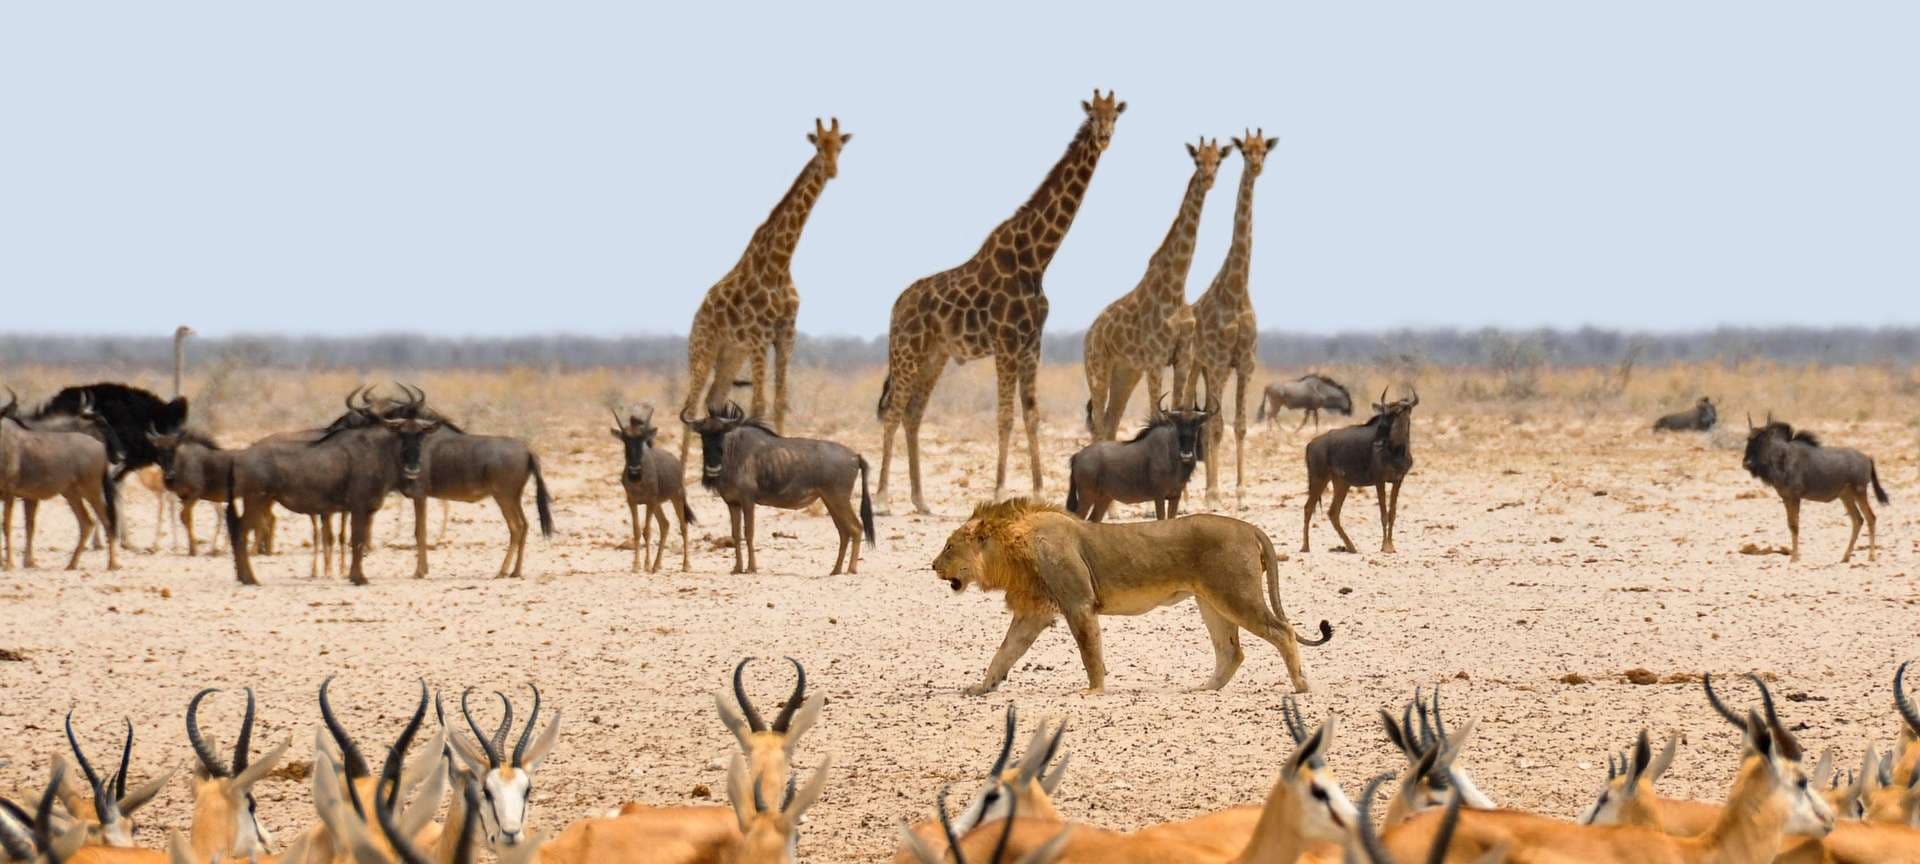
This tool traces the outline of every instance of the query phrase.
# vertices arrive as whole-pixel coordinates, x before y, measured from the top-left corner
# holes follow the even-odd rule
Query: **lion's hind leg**
[[[1087,695],[1103,693],[1105,670],[1103,656],[1101,632],[1097,613],[1084,606],[1066,613],[1067,622],[1078,647],[1088,679]]]
[[[1204,600],[1196,598],[1196,602],[1207,629],[1214,653],[1215,665],[1213,673],[1206,683],[1195,689],[1218,691],[1229,683],[1244,659],[1240,636],[1241,627],[1227,615]]]
[[[1287,668],[1291,685],[1298,692],[1308,692],[1310,685],[1304,671],[1304,662],[1295,633],[1282,611],[1278,617],[1268,608],[1256,582],[1249,582],[1254,587],[1251,594],[1236,593],[1231,596],[1211,596],[1207,593],[1195,594],[1214,641],[1217,655],[1220,650],[1220,641],[1212,619],[1208,615],[1210,610],[1236,628],[1233,641],[1237,665],[1239,650],[1237,629],[1244,629],[1268,642],[1280,651]],[[1232,675],[1233,667],[1227,667],[1226,676],[1215,675],[1222,687]],[[1273,606],[1279,608],[1277,597]]]

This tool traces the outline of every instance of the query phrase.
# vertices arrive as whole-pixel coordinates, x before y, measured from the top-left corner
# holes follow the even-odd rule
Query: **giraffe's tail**
[[[881,392],[876,407],[876,417],[883,420],[890,402],[892,386],[892,374],[890,371],[883,381]]]

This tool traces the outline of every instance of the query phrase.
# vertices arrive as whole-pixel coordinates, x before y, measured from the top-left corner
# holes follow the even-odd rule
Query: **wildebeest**
[[[171,433],[147,432],[146,439],[155,449],[158,469],[167,490],[180,499],[180,521],[186,532],[190,557],[197,554],[197,541],[193,519],[193,509],[198,502],[224,503],[226,499],[225,479],[230,469],[233,453],[223,449],[214,439],[200,431],[184,427]],[[218,554],[217,541],[209,549],[209,555]],[[215,529],[215,540],[222,533]]]
[[[124,474],[156,463],[157,455],[145,436],[148,431],[171,432],[181,427],[188,418],[188,403],[184,397],[167,401],[144,389],[114,382],[102,382],[89,385],[65,387],[34,412],[29,422],[46,419],[58,415],[80,415],[83,406],[90,407],[113,431],[124,452]]]
[[[621,481],[629,507],[634,547],[633,572],[658,572],[668,540],[668,517],[662,505],[671,505],[679,521],[683,555],[682,572],[690,569],[690,552],[687,541],[688,525],[695,520],[686,500],[683,465],[679,459],[657,447],[655,440],[659,429],[651,424],[654,407],[648,405],[644,414],[631,412],[624,418],[615,410],[613,434],[624,446],[624,462]],[[649,557],[650,537],[656,521],[660,531],[659,546]],[[646,507],[644,522],[639,508]]]
[[[1883,506],[1891,501],[1880,483],[1874,461],[1855,449],[1823,446],[1811,432],[1797,431],[1789,424],[1775,420],[1769,415],[1764,426],[1755,427],[1748,416],[1749,436],[1742,464],[1751,474],[1776,490],[1782,498],[1792,539],[1790,560],[1799,559],[1799,516],[1801,500],[1828,502],[1838,499],[1843,503],[1853,526],[1842,562],[1849,561],[1864,521],[1869,535],[1869,561],[1874,560],[1877,551],[1876,518],[1869,499],[1869,489]]]
[[[1322,408],[1350,417],[1353,411],[1351,396],[1347,388],[1329,377],[1316,373],[1310,373],[1292,381],[1270,384],[1265,389],[1256,413],[1256,421],[1266,420],[1270,417],[1276,421],[1281,408],[1303,410],[1302,420],[1296,427],[1296,432],[1311,418],[1317,429],[1319,424],[1319,413]]]
[[[425,425],[430,432],[423,440],[418,460],[407,464],[400,490],[413,500],[416,548],[416,579],[427,576],[426,502],[428,498],[473,503],[489,498],[495,501],[509,529],[509,542],[497,576],[520,578],[529,524],[521,501],[530,475],[534,483],[536,509],[543,538],[551,538],[553,531],[551,500],[536,457],[524,441],[509,437],[464,433],[442,419],[428,419],[419,412],[411,419],[398,410],[386,414]],[[417,392],[418,407],[424,408],[424,392]]]
[[[1717,424],[1717,410],[1708,396],[1702,396],[1692,409],[1665,415],[1656,420],[1652,427],[1656,431],[1709,431]]]
[[[1196,407],[1190,410],[1154,411],[1146,427],[1127,442],[1097,442],[1084,447],[1069,460],[1070,475],[1066,510],[1092,522],[1102,522],[1111,504],[1154,502],[1157,520],[1176,517],[1184,491],[1197,463],[1205,458],[1205,425],[1215,412]]]
[[[275,503],[303,515],[348,514],[351,560],[348,576],[351,584],[366,585],[363,564],[372,517],[388,494],[398,490],[403,480],[421,473],[422,438],[441,424],[414,419],[382,419],[378,424],[334,431],[309,444],[285,443],[260,444],[235,453],[227,483],[226,521],[238,582],[257,586],[244,540],[247,530],[259,530],[259,515]],[[244,501],[244,512],[236,507]]]
[[[1312,439],[1305,449],[1309,489],[1304,511],[1302,552],[1310,552],[1310,532],[1312,517],[1329,480],[1333,485],[1333,496],[1328,508],[1329,519],[1344,545],[1339,551],[1358,551],[1340,523],[1340,511],[1350,486],[1375,486],[1382,524],[1382,552],[1394,553],[1393,533],[1397,515],[1397,499],[1401,483],[1413,465],[1411,450],[1411,412],[1420,400],[1416,390],[1407,398],[1388,403],[1383,389],[1380,402],[1373,405],[1376,415],[1365,423],[1326,432]]]
[[[782,436],[758,418],[747,418],[738,405],[731,402],[720,411],[697,421],[683,411],[680,420],[701,437],[703,462],[702,484],[728,503],[736,563],[733,573],[757,573],[754,538],[754,509],[757,504],[799,510],[818,500],[827,508],[839,534],[840,546],[831,575],[839,574],[844,560],[848,573],[857,573],[862,531],[868,543],[877,543],[867,479],[869,465],[862,456],[836,442]],[[859,477],[861,497],[857,518],[850,502],[856,471]]]
[[[39,501],[58,496],[65,498],[73,512],[78,526],[77,542],[66,569],[76,570],[93,525],[89,507],[106,528],[107,536],[112,539],[118,526],[116,486],[104,443],[82,432],[31,429],[17,416],[18,397],[9,390],[10,401],[0,408],[0,500],[0,533],[6,538],[0,548],[0,569],[12,569],[11,522],[15,497],[23,500],[25,523],[24,567],[34,568],[33,543]],[[105,543],[109,570],[117,570],[117,543]]]

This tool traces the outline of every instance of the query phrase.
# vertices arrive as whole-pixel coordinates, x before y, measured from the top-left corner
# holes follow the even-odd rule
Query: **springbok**
[[[1305,451],[1309,490],[1304,508],[1302,553],[1310,551],[1311,520],[1329,481],[1333,486],[1333,496],[1326,515],[1344,544],[1338,551],[1357,552],[1357,548],[1340,523],[1340,511],[1350,486],[1374,486],[1382,524],[1382,552],[1394,553],[1393,535],[1397,516],[1397,499],[1402,482],[1414,464],[1411,448],[1411,412],[1420,402],[1416,390],[1407,398],[1387,403],[1384,389],[1380,401],[1373,406],[1377,414],[1366,423],[1322,433],[1310,441]]]
[[[34,811],[31,815],[9,801],[0,800],[0,853],[4,853],[5,861],[26,864],[63,864],[80,852],[87,838],[85,826],[74,824],[60,825],[53,808],[56,797],[65,780],[65,766],[56,764]]]
[[[1058,820],[1021,819],[1011,790],[1002,793],[1011,804],[1007,817],[1002,820],[989,855],[978,859],[986,864],[1049,864],[1058,859],[1066,842],[1078,826],[1061,824]],[[917,864],[945,864],[950,856],[954,864],[972,864],[964,849],[966,837],[975,836],[957,831],[948,813],[947,798],[950,789],[943,787],[937,799],[945,850],[937,851],[922,841],[915,832],[903,829],[904,854],[907,861]],[[1008,861],[1009,844],[1017,828],[1037,836],[1045,833],[1051,827],[1053,834],[1013,862]],[[985,843],[975,843],[976,848],[985,848]],[[1182,856],[1170,860],[1187,860]]]
[[[946,837],[951,833],[962,837],[983,823],[1007,819],[1012,812],[1024,813],[1026,819],[1062,822],[1051,797],[1064,777],[1069,758],[1058,749],[1066,726],[1064,721],[1051,726],[1044,720],[1037,726],[1019,760],[1010,761],[1017,728],[1017,710],[1013,704],[1008,704],[1001,746],[987,773],[985,781],[972,800],[948,821],[930,820],[914,824],[902,823],[904,837],[893,858],[894,864],[912,864],[919,860],[918,846],[934,850],[943,855],[952,848]]]
[[[1441,685],[1435,683],[1430,700],[1424,697],[1421,688],[1416,687],[1413,701],[1403,708],[1397,726],[1391,714],[1382,709],[1379,716],[1390,743],[1403,755],[1410,767],[1419,765],[1423,757],[1432,752],[1432,763],[1425,770],[1413,772],[1402,785],[1402,791],[1388,811],[1389,825],[1414,812],[1443,806],[1449,789],[1456,787],[1466,807],[1491,810],[1499,805],[1479,789],[1466,769],[1455,764],[1460,751],[1471,734],[1471,726],[1451,736],[1448,732],[1440,700]]]
[[[22,498],[25,521],[24,567],[34,569],[33,545],[39,501],[59,496],[66,500],[78,524],[76,545],[65,569],[76,570],[94,522],[88,515],[89,507],[107,529],[107,538],[117,538],[117,494],[105,444],[83,432],[36,430],[18,417],[18,396],[9,389],[10,402],[0,408],[0,500],[0,534],[6,534],[6,548],[0,551],[0,570],[12,569],[11,527],[14,498]],[[108,570],[118,570],[116,542],[107,542]],[[83,413],[91,409],[83,404]]]
[[[127,787],[134,736],[131,720],[125,721],[126,730],[118,770],[104,783],[84,753],[73,727],[73,712],[69,711],[65,719],[65,732],[71,752],[86,782],[91,797],[83,799],[64,783],[61,788],[61,802],[72,816],[87,828],[88,841],[115,847],[133,847],[135,829],[131,817],[161,791],[174,772],[171,768],[130,792]]]
[[[432,823],[449,776],[446,750],[449,746],[444,726],[422,747],[426,757],[402,771],[394,753],[405,754],[424,722],[429,700],[427,685],[421,681],[419,701],[391,749],[378,779],[370,773],[369,764],[332,709],[329,693],[331,676],[321,684],[320,703],[324,729],[315,735],[314,792],[316,810],[321,817],[322,826],[306,834],[319,856],[316,861],[332,861],[348,855],[357,855],[356,839],[366,837],[365,821],[382,804],[390,808],[402,799],[412,797],[398,823],[407,827],[404,835],[416,843],[441,841],[443,833]],[[340,754],[336,761],[325,747],[329,736]],[[389,767],[397,772],[391,778],[384,772]]]
[[[456,730],[447,730],[448,743],[480,784],[485,804],[480,813],[481,825],[489,845],[512,847],[525,841],[533,775],[556,743],[561,721],[560,713],[556,708],[552,719],[536,741],[533,736],[540,717],[541,695],[537,685],[529,684],[533,697],[532,709],[511,753],[505,751],[506,737],[512,725],[512,702],[505,694],[497,694],[504,705],[501,723],[492,736],[484,734],[471,712],[468,700],[474,688],[467,688],[461,696],[461,711],[478,745],[467,742]]]
[[[634,550],[633,572],[655,572],[659,570],[668,540],[668,519],[662,505],[671,505],[679,521],[682,546],[682,572],[690,570],[690,545],[687,541],[688,525],[696,520],[687,503],[684,482],[684,467],[679,459],[656,446],[657,427],[652,426],[653,406],[647,405],[644,414],[629,412],[624,420],[615,410],[613,434],[624,446],[624,464],[621,481],[630,513]],[[659,546],[649,561],[648,548],[653,527],[657,520],[660,532]],[[643,504],[647,508],[644,520],[639,512]]]
[[[870,544],[877,543],[872,507],[866,481],[869,466],[864,457],[836,442],[782,436],[760,419],[748,419],[737,404],[729,403],[722,411],[697,421],[685,413],[680,417],[702,440],[703,462],[702,485],[718,494],[729,506],[735,557],[734,573],[757,573],[755,541],[755,507],[760,505],[799,510],[819,500],[828,511],[839,533],[840,549],[830,575],[840,575],[844,561],[847,573],[857,573],[862,533]],[[857,473],[860,485],[860,505],[857,517],[850,500]]]
[[[247,701],[230,766],[201,734],[197,713],[204,698],[220,691],[211,687],[197,693],[189,702],[186,715],[186,733],[198,760],[194,773],[194,801],[190,833],[192,849],[197,860],[205,861],[211,856],[260,856],[270,851],[272,837],[259,822],[252,786],[272,772],[291,744],[291,736],[256,761],[249,760],[256,702],[250,687],[246,689]]]
[[[1372,777],[1365,787],[1353,838],[1349,843],[1348,854],[1342,859],[1349,864],[1398,864],[1398,860],[1386,849],[1373,825],[1372,808],[1381,785],[1393,779],[1394,775],[1388,772]],[[1424,860],[1428,864],[1441,864],[1446,860],[1458,822],[1462,804],[1462,795],[1457,793],[1448,796],[1430,847]],[[1508,848],[1503,843],[1489,850],[1475,860],[1473,864],[1501,864],[1506,860]]]

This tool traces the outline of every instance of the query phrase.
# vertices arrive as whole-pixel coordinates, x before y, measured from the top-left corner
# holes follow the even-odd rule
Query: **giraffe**
[[[1189,375],[1189,392],[1198,397],[1197,383],[1205,381],[1207,405],[1217,410],[1224,405],[1223,390],[1229,371],[1235,378],[1235,477],[1237,494],[1243,494],[1247,386],[1254,366],[1257,337],[1255,315],[1248,288],[1251,247],[1253,190],[1268,152],[1279,144],[1278,139],[1265,139],[1263,128],[1232,140],[1231,146],[1240,149],[1244,164],[1238,189],[1231,243],[1225,261],[1208,289],[1192,305],[1196,324]],[[1208,427],[1206,503],[1218,506],[1218,461],[1215,457],[1224,434],[1224,418],[1216,412]]]
[[[1004,494],[1016,387],[1020,395],[1035,492],[1041,489],[1035,381],[1048,302],[1043,291],[1043,275],[1070,228],[1099,159],[1110,142],[1117,118],[1127,105],[1095,90],[1092,101],[1080,103],[1086,116],[1067,149],[1032,196],[1013,215],[994,229],[973,257],[957,267],[915,281],[898,296],[890,320],[888,372],[876,409],[883,426],[883,447],[878,496],[889,511],[888,480],[895,431],[903,422],[914,511],[929,514],[922,492],[918,432],[929,398],[949,358],[959,363],[992,355],[997,379],[998,461],[994,497]]]
[[[787,379],[799,299],[790,271],[790,262],[807,219],[827,181],[837,176],[837,157],[853,135],[841,132],[837,116],[829,127],[816,117],[815,130],[806,136],[817,150],[766,220],[756,230],[737,264],[709,290],[695,315],[688,342],[689,382],[681,417],[692,418],[704,387],[708,411],[722,407],[743,361],[751,361],[751,417],[764,417],[767,352],[771,345],[774,364],[774,428],[782,428],[788,404]],[[684,465],[692,435],[682,434],[679,457]]]
[[[1095,441],[1114,440],[1126,403],[1144,373],[1151,405],[1158,406],[1165,392],[1161,372],[1172,364],[1175,405],[1188,403],[1188,351],[1195,323],[1185,301],[1185,287],[1194,254],[1194,243],[1204,203],[1225,153],[1216,140],[1201,139],[1198,145],[1185,145],[1195,165],[1173,225],[1149,261],[1146,273],[1135,288],[1106,307],[1090,326],[1084,341],[1084,366],[1090,397],[1087,410],[1089,429]]]

